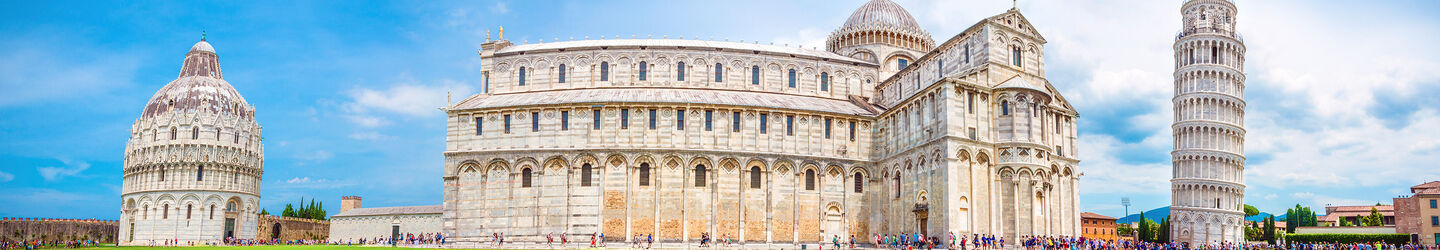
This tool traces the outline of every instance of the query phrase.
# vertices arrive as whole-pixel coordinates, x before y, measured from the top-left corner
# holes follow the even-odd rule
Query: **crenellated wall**
[[[18,218],[6,217],[0,219],[0,241],[23,241],[40,240],[45,241],[64,240],[68,241],[79,240],[93,240],[102,243],[115,243],[118,231],[118,220],[71,219],[37,218]]]

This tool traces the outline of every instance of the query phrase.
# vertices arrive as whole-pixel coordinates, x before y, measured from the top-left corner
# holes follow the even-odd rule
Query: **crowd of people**
[[[92,247],[100,246],[100,241],[90,240],[71,240],[67,241],[61,240],[44,241],[40,240],[24,241],[14,241],[6,239],[4,240],[0,240],[0,249],[21,249],[26,250],[44,248],[69,248]]]
[[[347,239],[331,242],[331,244],[342,245],[422,245],[445,244],[448,240],[442,233],[406,233],[393,238],[388,236],[378,236],[369,238]]]

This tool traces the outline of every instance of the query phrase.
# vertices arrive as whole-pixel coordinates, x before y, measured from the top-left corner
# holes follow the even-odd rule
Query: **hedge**
[[[1285,236],[1286,242],[1298,243],[1339,243],[1343,244],[1354,243],[1361,243],[1382,242],[1390,244],[1399,245],[1404,244],[1409,242],[1409,235],[1405,234],[1289,234]]]

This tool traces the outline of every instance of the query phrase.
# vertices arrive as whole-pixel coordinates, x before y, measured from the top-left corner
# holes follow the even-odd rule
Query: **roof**
[[[417,206],[395,207],[360,208],[351,209],[331,217],[372,216],[395,215],[424,214],[439,214],[443,213],[442,205],[430,205],[428,206]]]
[[[196,43],[186,55],[178,78],[164,86],[154,94],[142,111],[142,118],[149,118],[173,111],[186,112],[205,112],[221,114],[231,114],[247,120],[251,120],[250,113],[245,111],[250,107],[245,100],[223,77],[218,60],[218,56],[208,42],[202,40]]]
[[[997,89],[1026,89],[1043,93],[1048,95],[1050,92],[1046,91],[1045,88],[1037,86],[1037,85],[1017,75],[994,88]]]
[[[582,48],[619,47],[638,47],[642,46],[665,47],[714,48],[747,51],[757,51],[781,54],[789,54],[827,59],[852,63],[862,63],[866,65],[873,65],[873,63],[840,55],[827,51],[795,47],[722,41],[671,39],[611,39],[609,40],[589,40],[526,44],[509,46],[496,51],[495,54],[535,51]]]
[[[620,103],[664,103],[679,104],[702,103],[706,104],[805,110],[848,115],[871,116],[875,114],[847,100],[761,92],[707,89],[648,88],[594,88],[590,89],[578,89],[479,95],[456,104],[450,109],[457,110],[495,108],[561,104]]]
[[[1440,191],[1440,181],[1433,181],[1414,186],[1411,187],[1411,193],[1425,193],[1425,191],[1433,191],[1431,193],[1437,193],[1435,191]]]
[[[1116,218],[1111,217],[1098,214],[1090,212],[1083,212],[1081,215],[1082,218],[1087,219],[1093,219],[1112,220],[1116,220]]]

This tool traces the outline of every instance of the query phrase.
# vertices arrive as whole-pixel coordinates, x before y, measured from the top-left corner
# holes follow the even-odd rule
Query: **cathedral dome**
[[[195,44],[187,54],[178,78],[165,86],[155,93],[146,105],[142,113],[142,118],[149,118],[171,112],[185,112],[189,113],[204,112],[215,114],[232,115],[245,120],[252,120],[251,108],[241,95],[224,79],[218,61],[218,56],[211,45],[203,39]]]
[[[934,47],[934,41],[926,31],[920,27],[913,17],[901,6],[888,0],[871,0],[856,9],[842,26],[832,33],[827,41],[827,48],[831,51],[837,51],[842,47],[880,43],[920,51],[926,51]]]

